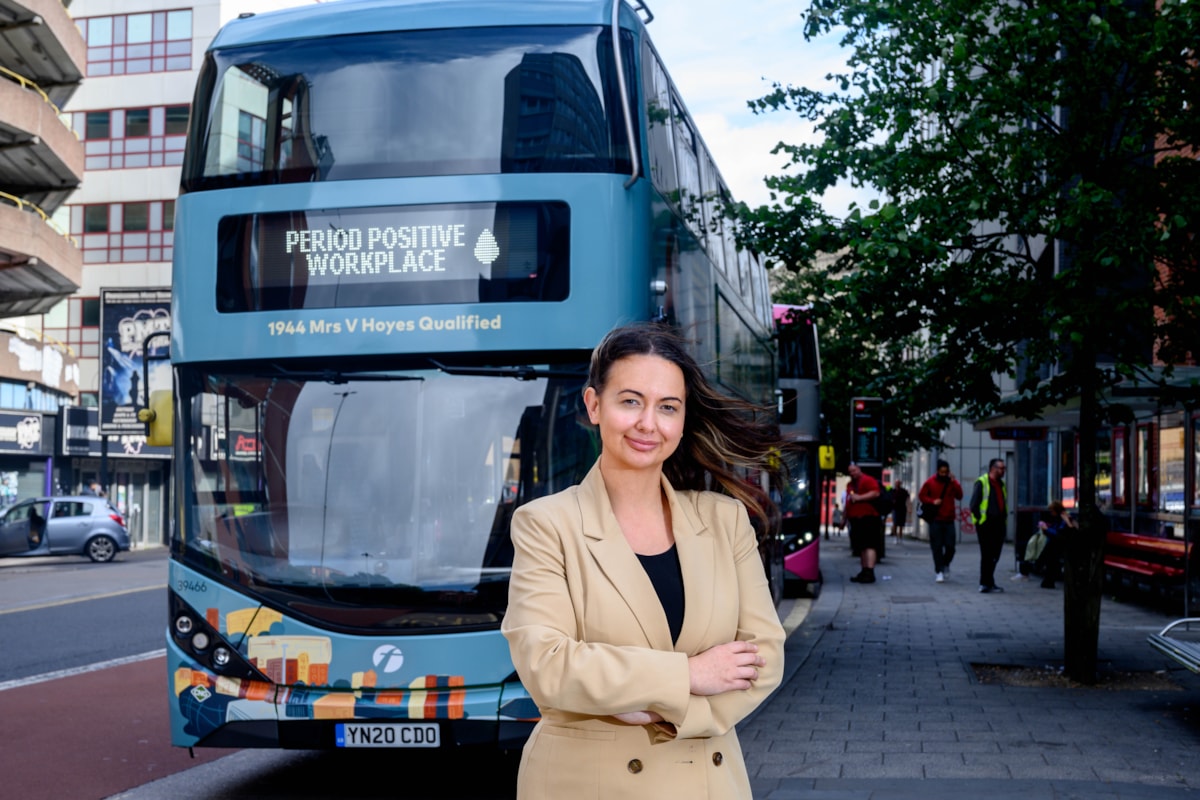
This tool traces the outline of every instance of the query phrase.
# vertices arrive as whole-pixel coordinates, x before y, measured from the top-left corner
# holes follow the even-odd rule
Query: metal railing
[[[78,140],[80,136],[63,117],[65,113],[51,100],[46,92],[35,82],[7,68],[0,66],[0,75],[16,83],[25,89],[33,91],[40,95],[44,102],[54,109],[55,115],[59,120]]]
[[[65,238],[78,248],[80,242],[67,231],[64,231],[60,225],[37,205],[11,194],[0,191],[0,201],[4,201],[16,207],[20,210],[35,213],[50,227],[57,233]]]

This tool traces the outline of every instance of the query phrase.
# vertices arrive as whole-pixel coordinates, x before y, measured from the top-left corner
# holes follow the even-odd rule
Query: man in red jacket
[[[928,526],[930,543],[935,567],[935,582],[944,582],[948,569],[956,551],[956,534],[955,530],[956,504],[963,496],[962,487],[952,473],[947,461],[938,459],[936,473],[923,484],[918,493],[919,508],[925,509],[921,516]]]
[[[874,570],[877,558],[877,551],[883,546],[883,529],[881,516],[873,501],[879,496],[881,489],[879,482],[874,478],[864,473],[858,465],[853,463],[847,468],[850,479],[847,496],[845,516],[849,524],[851,548],[860,554],[861,571],[849,580],[858,583],[872,583],[876,581]]]

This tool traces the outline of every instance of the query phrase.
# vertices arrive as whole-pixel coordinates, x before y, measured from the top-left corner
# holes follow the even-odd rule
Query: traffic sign
[[[819,468],[823,470],[831,470],[835,469],[836,463],[835,452],[833,447],[828,445],[821,445],[818,450],[819,460]]]

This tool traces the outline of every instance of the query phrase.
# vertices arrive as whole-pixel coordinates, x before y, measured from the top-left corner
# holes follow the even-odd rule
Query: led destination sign
[[[569,210],[564,203],[476,203],[429,206],[404,206],[318,210],[226,217],[219,224],[218,302],[222,312],[240,311],[479,302],[553,301],[566,299],[568,284]]]
[[[449,278],[460,272],[460,277],[472,277],[476,271],[486,270],[489,278],[491,265],[500,257],[500,249],[491,227],[481,226],[472,251],[474,261],[463,254],[467,246],[468,225],[463,223],[392,226],[337,228],[331,223],[329,229],[289,230],[285,232],[285,251],[288,255],[299,253],[306,262],[310,281],[354,275],[367,276],[384,274],[425,275],[445,272]]]

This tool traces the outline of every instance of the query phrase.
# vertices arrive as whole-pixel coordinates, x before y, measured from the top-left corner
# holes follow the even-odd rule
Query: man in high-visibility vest
[[[995,584],[994,571],[999,561],[1007,529],[1007,499],[1004,478],[1006,465],[1003,459],[995,458],[989,462],[988,471],[975,480],[970,505],[971,516],[975,526],[980,549],[980,578],[979,593],[1004,592],[1003,588]]]

